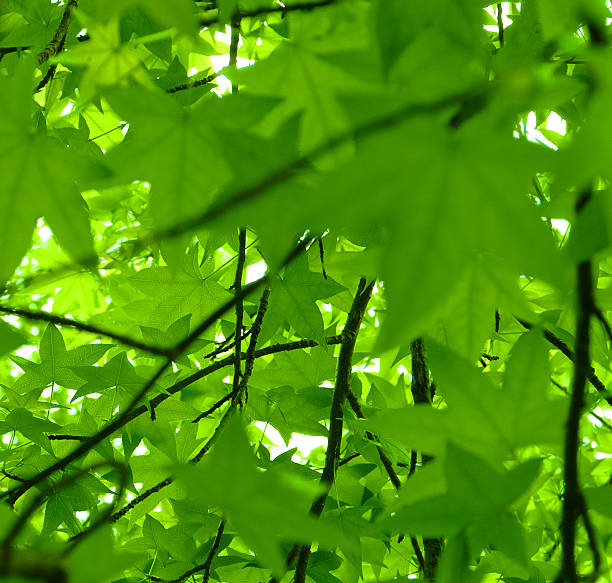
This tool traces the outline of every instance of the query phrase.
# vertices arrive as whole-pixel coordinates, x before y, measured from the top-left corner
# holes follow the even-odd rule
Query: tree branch
[[[42,65],[44,63],[52,56],[58,53],[64,43],[68,30],[71,18],[71,12],[72,8],[77,6],[77,0],[69,0],[65,6],[63,14],[58,27],[52,39],[42,52],[37,55],[37,61],[38,65]]]
[[[296,11],[308,11],[333,4],[339,0],[323,0],[319,2],[307,2],[305,3],[281,6],[264,7],[251,10],[239,11],[236,12],[239,18],[248,18],[277,13],[282,13],[283,16],[288,13]],[[206,27],[219,22],[219,16],[217,15],[206,17],[201,19],[199,23],[201,27]]]
[[[44,501],[50,493],[71,485],[84,475],[91,471],[103,466],[111,466],[121,472],[121,484],[114,497],[115,504],[127,483],[127,470],[124,465],[114,461],[104,461],[84,468],[64,477],[56,483],[50,485],[37,494],[26,506],[21,513],[7,531],[0,543],[0,575],[4,575],[14,573],[11,567],[13,549],[12,545],[32,515]],[[89,528],[88,532],[92,532],[99,528],[112,512],[113,506],[106,512]],[[69,553],[73,546],[67,548],[64,554]]]
[[[223,73],[222,71],[218,71],[212,73],[201,79],[186,83],[167,89],[166,90],[167,93],[173,93],[190,89],[196,88],[203,85],[210,83],[217,77]]]
[[[366,431],[366,437],[371,441],[377,444],[376,446],[379,457],[388,475],[390,480],[397,491],[401,488],[401,483],[397,474],[394,469],[391,461],[380,445],[378,445],[378,439],[370,431]],[[347,389],[347,398],[354,412],[359,419],[365,419],[365,415],[361,406],[356,396],[350,387]],[[425,571],[425,561],[416,537],[412,536],[410,538],[421,572]],[[356,454],[350,457],[338,464],[339,466],[360,454]],[[398,542],[401,542],[401,536]]]
[[[343,425],[343,414],[342,405],[349,391],[352,371],[352,361],[355,345],[361,322],[372,292],[374,281],[367,286],[365,278],[361,278],[356,294],[343,331],[344,340],[341,346],[338,361],[336,380],[330,412],[330,424],[325,462],[320,481],[325,488],[325,492],[316,499],[311,506],[310,513],[317,518],[321,515],[331,487],[334,481],[338,464]],[[300,546],[294,581],[296,583],[306,583],[306,572],[311,548],[310,544]]]
[[[575,362],[575,358],[574,353],[570,347],[553,333],[549,330],[543,327],[543,332],[545,337],[549,342],[551,344],[561,351],[567,358],[573,362]],[[587,369],[587,378],[592,386],[600,393],[608,393],[605,384],[596,376],[594,369],[589,362]],[[532,325],[521,319],[515,316],[518,322],[526,329],[531,329]],[[604,396],[605,400],[612,406],[612,397],[608,396]]]
[[[566,426],[564,453],[564,490],[561,529],[562,551],[562,568],[555,582],[567,581],[571,583],[578,583],[578,575],[576,571],[575,546],[575,524],[578,517],[586,513],[585,501],[580,488],[578,475],[579,425],[584,404],[584,394],[590,367],[589,343],[590,339],[590,319],[594,305],[591,261],[587,260],[580,263],[577,268],[578,299],[576,329],[574,374],[570,399],[570,404]]]
[[[171,349],[165,349],[144,343],[126,336],[109,331],[90,324],[82,323],[71,319],[46,312],[6,306],[0,305],[0,313],[10,314],[26,318],[32,320],[37,320],[71,328],[96,335],[106,337],[121,343],[127,346],[157,355],[167,356],[171,353]]]
[[[210,551],[205,562],[192,568],[176,578],[171,580],[163,579],[155,576],[151,576],[148,578],[152,581],[163,583],[180,583],[189,577],[204,570],[204,574],[202,579],[202,583],[208,583],[210,576],[210,568],[215,555],[218,549],[224,530],[224,523],[222,520],[217,531],[217,533]]]
[[[197,463],[210,449],[220,434],[222,429],[229,419],[238,405],[240,404],[242,395],[246,390],[247,384],[251,374],[255,357],[255,348],[258,336],[261,328],[261,324],[266,311],[269,294],[269,288],[265,288],[261,298],[260,303],[255,321],[252,327],[250,341],[245,360],[245,370],[237,391],[230,394],[231,398],[231,403],[218,425],[213,434],[197,454],[190,459],[190,463]],[[174,478],[170,476],[142,493],[123,508],[110,517],[113,522],[118,520],[137,505],[155,493],[173,483]]]
[[[477,97],[484,97],[485,91],[481,89],[475,89],[471,91],[446,97],[434,102],[410,104],[391,114],[347,131],[312,149],[308,154],[293,161],[269,176],[265,177],[255,184],[233,193],[228,193],[219,199],[200,215],[180,222],[170,228],[156,232],[153,236],[156,240],[173,238],[193,229],[198,228],[218,218],[230,210],[258,197],[273,187],[293,177],[296,172],[309,167],[312,160],[321,157],[349,140],[361,138],[394,126],[408,118],[418,115],[437,112],[452,106]]]
[[[243,322],[243,317],[244,307],[242,299],[236,301],[235,306],[236,321],[235,336],[235,347],[233,385],[233,394],[237,393],[239,388],[241,376],[241,361],[240,357],[241,351],[241,342]],[[237,263],[234,283],[233,285],[235,296],[239,298],[242,287],[242,282],[246,250],[246,229],[242,228],[239,233],[238,252],[238,259]]]
[[[429,369],[427,364],[424,344],[422,338],[418,338],[410,344],[412,364],[412,377],[411,390],[415,404],[426,404],[431,406],[432,402],[432,386],[429,380]],[[423,537],[423,544],[425,552],[423,570],[423,574],[427,580],[435,580],[438,564],[444,543],[444,539],[440,537]],[[422,461],[423,465],[431,461],[434,457],[421,453]],[[411,473],[415,470],[411,458]],[[414,452],[414,457],[416,461],[416,452]]]
[[[1,494],[1,498],[6,498],[11,505],[24,493],[30,488],[36,485],[55,472],[64,468],[73,461],[83,456],[104,439],[109,436],[132,419],[131,415],[137,404],[147,393],[170,366],[172,362],[180,356],[202,332],[212,325],[232,307],[240,298],[244,298],[267,281],[267,276],[266,276],[244,287],[241,293],[226,302],[201,323],[193,332],[171,349],[170,354],[166,360],[144,386],[140,390],[124,410],[107,425],[90,437],[74,450],[20,486]]]

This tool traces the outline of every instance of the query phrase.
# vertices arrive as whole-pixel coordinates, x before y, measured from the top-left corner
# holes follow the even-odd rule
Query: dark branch
[[[203,331],[212,325],[232,307],[239,298],[243,298],[259,287],[268,279],[264,277],[244,287],[241,294],[236,296],[229,300],[201,323],[193,332],[180,342],[170,351],[170,355],[149,380],[139,391],[125,409],[108,424],[85,441],[73,451],[30,479],[25,484],[1,494],[12,504],[24,493],[30,488],[36,485],[55,472],[64,468],[70,463],[86,454],[103,440],[113,434],[116,430],[124,425],[133,418],[132,413],[138,403],[162,376],[170,366],[173,360],[179,357]]]
[[[224,529],[224,522],[222,521],[219,526],[211,550],[210,550],[206,560],[203,564],[196,566],[174,579],[170,580],[164,579],[154,576],[149,576],[149,580],[162,583],[181,583],[186,579],[204,570],[204,573],[202,583],[208,583],[210,576],[210,568],[215,555],[218,549]]]
[[[237,207],[260,196],[273,187],[293,177],[296,172],[309,167],[313,159],[319,158],[352,139],[362,138],[391,127],[410,117],[423,114],[434,113],[477,97],[484,97],[484,90],[475,90],[446,97],[435,102],[411,104],[387,116],[352,129],[331,139],[310,151],[307,155],[301,157],[249,187],[234,193],[228,193],[210,206],[204,213],[176,224],[172,227],[153,234],[155,239],[171,239],[185,232],[201,227]]]
[[[222,70],[217,72],[214,72],[201,79],[196,80],[173,87],[166,90],[167,93],[173,93],[190,89],[196,88],[210,83],[217,77],[222,74]]]
[[[125,345],[157,355],[168,356],[171,350],[140,342],[129,337],[88,324],[69,319],[65,317],[41,311],[10,307],[0,305],[0,313],[10,314],[26,318],[32,320],[37,320],[55,324],[61,326],[70,327],[80,331],[87,332],[92,334],[109,338]]]
[[[591,262],[587,260],[580,263],[577,268],[578,299],[576,329],[574,371],[569,409],[566,425],[564,452],[564,490],[561,527],[562,555],[562,568],[555,582],[567,581],[571,583],[578,583],[578,575],[576,571],[575,544],[575,524],[577,519],[586,509],[578,478],[579,425],[584,405],[584,396],[587,378],[591,367],[589,350],[590,334],[589,324],[594,305],[593,294],[592,269]]]
[[[361,322],[372,292],[374,281],[367,286],[365,278],[361,278],[356,294],[343,331],[344,340],[341,346],[338,361],[336,380],[330,412],[330,424],[324,469],[320,481],[325,488],[325,492],[316,499],[311,506],[310,513],[317,518],[321,515],[331,487],[334,481],[338,465],[343,426],[343,414],[342,405],[350,389],[350,382],[352,371],[352,362],[355,345]],[[300,547],[294,581],[296,583],[306,583],[306,572],[310,554],[311,546],[307,544]]]
[[[561,351],[567,358],[573,362],[575,362],[575,358],[574,353],[569,346],[548,329],[544,328],[543,331],[545,337],[548,341],[551,344]],[[599,392],[604,394],[604,397],[608,404],[612,405],[612,397],[607,396],[607,390],[605,384],[596,376],[594,369],[589,363],[587,371],[587,378],[592,386]],[[519,318],[516,318],[519,323],[526,329],[531,329],[532,325]]]
[[[77,0],[69,0],[65,7],[60,23],[52,39],[42,52],[37,55],[37,61],[38,65],[45,63],[50,57],[56,55],[61,50],[67,34],[71,18],[71,12],[72,8],[77,6]]]
[[[243,300],[237,300],[235,304],[236,323],[235,332],[235,336],[236,340],[235,345],[234,370],[233,381],[233,394],[237,394],[239,388],[241,377],[241,361],[240,357],[241,351],[241,343],[244,309]],[[238,259],[236,267],[235,279],[233,285],[235,296],[240,296],[242,285],[242,281],[245,261],[246,235],[246,229],[242,228],[239,233],[238,252]]]
[[[239,18],[246,18],[278,13],[282,13],[283,17],[287,13],[298,11],[308,11],[333,4],[339,0],[323,0],[319,2],[311,2],[282,6],[264,7],[251,10],[237,11],[236,14]],[[199,23],[201,27],[206,27],[219,22],[219,16],[217,15],[206,17],[201,19]]]
[[[190,463],[198,463],[202,458],[210,449],[220,434],[224,426],[230,418],[237,407],[241,402],[242,395],[246,392],[247,384],[253,367],[253,363],[255,359],[255,348],[261,325],[267,306],[269,292],[269,288],[266,288],[261,297],[257,315],[251,331],[250,343],[246,353],[245,364],[245,370],[238,388],[237,392],[232,391],[231,395],[231,403],[218,425],[213,434],[197,454],[190,459]],[[174,482],[174,477],[168,477],[144,492],[111,517],[112,522],[118,520],[138,504],[157,492]]]

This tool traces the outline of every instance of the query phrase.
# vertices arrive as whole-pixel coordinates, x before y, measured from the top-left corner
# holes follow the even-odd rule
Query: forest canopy
[[[2,0],[0,9],[0,581],[15,583],[284,582],[337,583],[423,581],[454,583],[612,581],[609,563],[612,526],[612,352],[612,193],[612,63],[609,3],[602,0],[490,2],[475,0],[312,0]]]

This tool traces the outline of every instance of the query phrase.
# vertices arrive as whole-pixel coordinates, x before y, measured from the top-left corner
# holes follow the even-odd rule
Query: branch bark
[[[429,370],[427,365],[425,349],[421,338],[418,338],[411,343],[412,371],[412,379],[411,390],[415,404],[432,404],[432,391],[429,379]],[[444,539],[440,537],[423,538],[424,554],[424,561],[423,572],[426,579],[434,581],[440,557],[444,543]],[[433,459],[431,455],[421,454],[423,466]]]
[[[569,410],[566,425],[564,452],[564,490],[561,529],[562,553],[562,568],[555,582],[578,583],[579,578],[576,570],[575,547],[575,522],[582,515],[585,519],[585,525],[590,528],[589,536],[591,540],[592,527],[586,511],[585,502],[578,479],[579,425],[584,405],[584,396],[587,379],[591,368],[589,351],[590,335],[590,318],[594,310],[592,271],[591,261],[587,260],[580,263],[577,268],[577,286],[578,298],[575,345],[575,364]],[[599,565],[599,555],[596,545],[592,544],[596,565]]]
[[[342,437],[343,419],[342,405],[350,388],[353,353],[361,322],[373,289],[374,282],[367,285],[365,278],[361,278],[343,333],[345,339],[341,346],[338,362],[336,380],[330,412],[330,424],[324,469],[321,476],[321,484],[325,486],[325,492],[316,499],[311,506],[310,513],[317,518],[321,515],[327,499],[329,490],[333,484],[339,460],[340,446]],[[294,582],[299,583],[305,583],[307,567],[311,549],[310,545],[302,545],[299,551]]]

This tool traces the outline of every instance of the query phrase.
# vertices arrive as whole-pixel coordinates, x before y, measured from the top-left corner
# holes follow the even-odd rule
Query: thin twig
[[[176,578],[171,580],[164,579],[154,576],[148,576],[151,581],[162,583],[181,583],[186,579],[204,570],[204,574],[201,583],[208,583],[210,576],[210,568],[215,555],[218,549],[224,529],[224,523],[222,520],[217,531],[217,533],[210,551],[205,562],[190,569]]]
[[[591,410],[588,414],[596,419],[600,423],[609,430],[612,431],[612,425],[610,422],[600,415]],[[551,378],[551,383],[564,392],[564,393],[569,395],[568,389],[555,380],[556,379]]]
[[[231,417],[234,411],[241,402],[242,394],[246,391],[246,387],[253,367],[253,363],[255,359],[255,347],[264,315],[266,311],[269,293],[269,288],[265,288],[261,298],[257,316],[253,325],[249,347],[245,359],[245,368],[238,391],[231,393],[231,403],[216,428],[213,434],[202,448],[188,461],[191,463],[198,463],[209,450],[216,441],[226,423]],[[142,493],[138,497],[131,501],[122,509],[110,517],[113,522],[118,520],[137,505],[146,499],[174,482],[174,478],[170,476]]]
[[[36,485],[55,472],[64,468],[70,463],[86,454],[103,440],[125,424],[138,403],[161,377],[175,360],[191,345],[201,333],[212,325],[232,307],[237,300],[248,295],[267,281],[267,276],[264,277],[249,284],[242,289],[242,293],[230,299],[208,317],[190,334],[171,349],[170,355],[149,380],[138,392],[126,408],[109,423],[71,452],[35,476],[29,479],[27,483],[1,494],[0,496],[7,499],[11,505],[24,493],[30,488]]]
[[[211,83],[215,78],[222,74],[222,71],[218,71],[212,73],[201,79],[196,80],[189,82],[181,84],[177,86],[166,89],[166,93],[175,93],[177,92],[195,88]]]
[[[376,444],[377,451],[382,464],[390,480],[397,491],[401,489],[401,483],[399,477],[395,471],[392,463],[383,449],[378,443],[378,439],[369,430],[364,433],[369,440]],[[350,387],[347,389],[347,399],[356,415],[360,419],[365,419],[365,415],[361,406],[356,396]],[[425,570],[425,561],[416,537],[412,536],[410,538],[421,572]],[[402,542],[403,537],[401,534],[397,542]]]
[[[550,343],[562,352],[567,358],[573,362],[575,361],[574,351],[564,342],[548,329],[544,328],[543,333],[546,339]],[[589,363],[587,371],[587,378],[592,386],[599,392],[604,394],[604,399],[612,406],[612,397],[607,396],[607,390],[605,384],[596,376],[594,369]],[[527,329],[531,329],[532,325],[525,321],[517,317],[515,317],[522,326]]]
[[[231,35],[229,51],[229,60],[228,67],[236,67],[237,63],[238,47],[240,36],[241,17],[239,11],[236,10],[232,16],[231,23]],[[231,94],[238,94],[238,85],[232,81],[231,86]]]
[[[237,300],[235,304],[236,323],[235,332],[235,355],[234,359],[233,394],[237,393],[239,388],[241,377],[241,360],[239,356],[241,353],[241,343],[244,309],[243,300]],[[246,247],[246,228],[241,228],[239,232],[238,253],[238,259],[236,267],[235,279],[233,286],[235,295],[239,298],[242,287],[242,281],[245,261]]]

